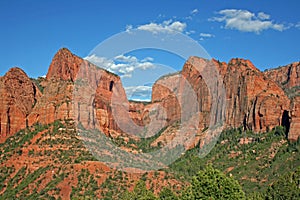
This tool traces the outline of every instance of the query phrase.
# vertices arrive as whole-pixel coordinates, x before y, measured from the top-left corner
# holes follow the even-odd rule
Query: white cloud
[[[209,33],[200,33],[199,36],[202,37],[209,38],[214,37],[214,35]]]
[[[300,22],[298,22],[295,26],[295,27],[300,29]]]
[[[266,20],[270,19],[270,15],[266,14],[263,12],[259,12],[258,14],[258,18],[262,20]]]
[[[155,60],[151,57],[147,57],[143,59],[142,58],[141,62],[149,62],[147,61],[153,62]]]
[[[149,62],[138,62],[140,63],[136,63],[136,68],[139,68],[144,70],[152,68],[156,67],[155,66],[153,63]]]
[[[189,13],[193,15],[198,13],[199,12],[198,9],[195,9],[191,11],[191,12]]]
[[[244,32],[254,32],[258,34],[262,31],[269,29],[273,29],[278,31],[282,31],[288,28],[283,25],[283,24],[274,23],[274,22],[270,20],[270,15],[264,14],[266,13],[261,12],[256,15],[256,14],[246,10],[226,9],[218,12],[219,15],[221,15],[220,17],[216,17],[209,19],[210,21],[225,22],[225,28],[228,29],[235,29]]]
[[[87,60],[92,63],[98,66],[106,69],[110,69],[110,68],[114,69],[116,67],[114,62],[113,61],[108,59],[104,57],[99,57],[94,54],[89,56],[88,56],[83,59]]]
[[[133,26],[131,25],[126,25],[126,32],[128,32],[133,29]]]
[[[118,61],[131,63],[139,61],[138,60],[136,57],[132,56],[119,55],[115,57],[114,60]]]
[[[186,23],[178,21],[167,20],[160,23],[151,23],[143,25],[138,26],[137,29],[140,30],[148,31],[156,34],[159,33],[163,32],[164,33],[170,33],[183,32],[187,26]],[[126,30],[128,30],[127,28]]]
[[[125,89],[127,93],[128,94],[132,94],[132,95],[137,93],[141,93],[142,95],[139,96],[144,96],[148,95],[148,93],[152,91],[152,87],[150,86],[128,86],[130,87],[125,87]]]
[[[146,70],[150,68],[155,68],[155,64],[152,63],[153,59],[154,58],[148,57],[141,60],[140,60],[134,56],[130,56],[120,55],[117,56],[113,59],[108,59],[104,57],[100,57],[93,54],[84,58],[85,59],[98,66],[118,75],[122,77],[122,78],[126,77],[129,78],[131,77],[133,72],[137,69]]]
[[[132,86],[128,87],[124,87],[126,93],[128,98],[133,100],[142,101],[147,101],[151,100],[152,88],[151,86]]]
[[[195,34],[197,32],[193,30],[189,30],[191,31],[186,31],[185,34],[188,35]]]

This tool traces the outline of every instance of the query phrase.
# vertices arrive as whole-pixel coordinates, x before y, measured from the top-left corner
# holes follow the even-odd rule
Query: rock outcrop
[[[168,120],[172,121],[180,120],[181,114],[181,105],[176,97],[182,97],[185,90],[179,80],[185,79],[195,93],[198,105],[194,108],[199,111],[199,123],[197,127],[200,132],[210,126],[211,122],[217,118],[213,115],[225,115],[225,123],[227,127],[242,127],[246,130],[252,130],[255,132],[264,132],[281,125],[289,129],[290,124],[288,116],[290,108],[290,100],[284,93],[283,89],[257,69],[249,60],[239,59],[232,59],[228,64],[214,60],[210,61],[192,56],[185,64],[181,73],[163,77],[153,86],[152,102],[162,102],[164,107],[168,112]],[[221,105],[225,103],[220,99],[221,93],[218,98],[211,96],[215,93],[220,93],[223,88],[213,89],[210,85],[218,80],[218,84],[222,83],[225,90],[223,95],[226,97],[226,108]],[[168,136],[167,134],[157,139],[163,142]],[[182,104],[187,105],[191,102],[187,101]],[[218,101],[217,105],[214,101]],[[225,109],[225,113],[221,111]],[[210,112],[214,109],[214,113]],[[217,74],[214,70],[217,70]],[[297,110],[297,108],[292,109]]]
[[[74,81],[77,75],[79,69],[83,61],[83,59],[73,54],[66,48],[61,48],[55,55],[50,65],[46,78],[48,80],[52,79],[68,81]]]
[[[291,104],[291,111],[290,115],[291,119],[290,123],[288,139],[293,141],[297,141],[300,135],[300,97],[298,96],[294,98],[293,97]]]
[[[219,68],[225,68],[224,78],[223,78],[226,90],[227,102],[227,111],[226,116],[227,124],[232,127],[238,127],[242,125],[245,129],[249,129],[258,132],[270,130],[276,126],[282,125],[283,113],[289,109],[289,100],[282,89],[274,82],[266,77],[265,75],[256,68],[253,65],[250,61],[241,59],[233,59],[225,67],[222,63]]]
[[[284,66],[274,69],[267,70],[264,74],[284,88],[292,88],[300,85],[300,62],[296,62],[285,66]]]
[[[290,126],[288,126],[289,132],[288,137],[290,140],[294,140],[294,141],[298,139],[300,135],[300,125],[299,121],[300,117],[299,111],[300,103],[299,97],[300,93],[300,62],[296,62],[285,66],[283,66],[275,69],[267,70],[267,71],[263,73],[268,77],[273,80],[285,91],[286,95],[290,98],[291,102],[289,110],[291,112],[286,112],[285,122],[290,123]]]
[[[58,119],[64,120],[73,118],[72,106],[73,90],[73,80],[75,80],[76,76],[81,65],[83,60],[73,54],[66,48],[61,48],[55,55],[50,65],[48,72],[46,76],[46,80],[42,83],[44,87],[43,94],[39,100],[36,104],[29,116],[29,124],[31,125],[38,122],[44,124],[48,124]]]
[[[190,116],[197,117],[194,125],[200,133],[212,124],[224,119],[227,127],[240,127],[257,132],[267,131],[279,125],[286,126],[291,131],[290,138],[295,140],[298,136],[297,131],[299,99],[295,98],[292,103],[280,86],[272,80],[284,82],[291,87],[297,87],[299,62],[287,67],[291,70],[280,69],[290,74],[280,76],[273,72],[261,73],[249,60],[237,59],[232,59],[228,64],[214,60],[207,60],[192,56],[185,64],[181,72],[161,77],[153,86],[152,98],[151,103],[129,102],[119,77],[86,61],[72,53],[67,49],[63,48],[56,53],[50,65],[46,78],[41,84],[44,88],[43,95],[21,69],[13,68],[1,79],[0,84],[1,95],[0,100],[2,102],[0,110],[1,118],[1,137],[11,134],[27,126],[36,123],[48,124],[56,120],[74,120],[81,123],[85,128],[94,128],[98,126],[107,136],[116,137],[142,133],[144,129],[151,129],[155,132],[166,126],[178,121],[182,122]]]
[[[29,116],[29,124],[33,124],[39,122],[45,124],[49,124],[56,120],[78,120],[84,127],[95,128],[99,121],[101,130],[109,136],[111,132],[120,131],[113,119],[111,105],[112,91],[115,86],[121,83],[120,78],[113,74],[92,64],[73,54],[67,48],[62,48],[57,52],[52,61],[47,74],[45,83],[43,82],[44,89],[43,94],[32,111]],[[127,99],[124,90],[123,93],[123,99]]]
[[[30,79],[22,69],[18,68],[12,68],[2,77],[0,79],[0,124],[1,122],[0,131],[0,137],[2,141],[9,136],[24,128],[28,126],[28,117],[36,103],[40,99],[41,93],[37,87]]]
[[[209,81],[211,71],[200,71],[195,67],[198,63],[207,68],[212,62],[219,73],[219,76],[223,81],[226,93],[226,124],[230,127],[239,127],[243,125],[244,129],[260,132],[270,130],[276,126],[282,125],[283,114],[289,110],[289,100],[282,89],[274,82],[268,78],[253,65],[249,60],[237,59],[232,59],[228,64],[219,62],[215,60],[209,61],[195,57],[191,57],[185,64],[181,73],[196,93],[200,115],[200,121],[199,128],[204,128],[209,126],[212,101],[211,93],[205,81]],[[180,106],[174,99],[174,91],[170,91],[159,84],[153,86],[152,101],[161,101],[165,103],[164,107],[175,110],[170,118],[178,119],[180,115]],[[159,81],[169,82],[175,85],[178,78],[179,74],[165,77]],[[171,86],[167,88],[176,88],[178,93],[180,86],[175,86]],[[205,74],[206,80],[203,77]],[[182,94],[177,95],[182,97]]]

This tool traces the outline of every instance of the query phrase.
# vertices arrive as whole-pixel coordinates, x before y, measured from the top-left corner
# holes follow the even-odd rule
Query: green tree
[[[254,192],[253,193],[247,194],[247,200],[264,200],[265,198],[265,194],[264,193]]]
[[[266,199],[272,199],[276,200],[283,199],[287,200],[300,199],[300,167],[293,172],[290,172],[282,176],[268,188],[267,195]]]
[[[159,199],[162,200],[178,200],[178,198],[173,192],[170,188],[165,188],[167,187],[163,188],[159,194]]]
[[[198,172],[196,176],[193,177],[192,181],[190,186],[184,190],[183,194],[181,199],[187,200],[198,199],[217,199],[215,200],[224,199],[245,199],[245,194],[242,189],[242,188],[236,180],[231,177],[228,177],[220,171],[209,166],[204,170]]]
[[[147,189],[144,181],[140,180],[141,181],[138,181],[132,192],[127,191],[122,195],[121,199],[126,200],[157,200],[157,199],[153,193],[153,192]]]

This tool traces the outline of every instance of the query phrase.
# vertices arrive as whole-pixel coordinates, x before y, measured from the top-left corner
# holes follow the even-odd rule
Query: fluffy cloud
[[[300,22],[298,22],[295,26],[295,27],[300,29]]]
[[[226,9],[218,12],[219,15],[222,15],[219,17],[215,17],[210,19],[210,21],[225,22],[225,28],[228,29],[234,29],[245,32],[254,32],[258,34],[262,31],[269,29],[273,29],[278,31],[282,31],[287,28],[282,24],[277,24],[270,20],[270,15],[264,14],[266,13],[261,12],[256,15],[256,14],[246,10]]]
[[[132,63],[138,62],[138,59],[136,57],[132,56],[119,55],[115,57],[114,60],[123,62]]]
[[[147,101],[151,100],[152,87],[150,86],[129,86],[131,87],[126,87],[124,88],[128,98],[131,99],[141,101]]]
[[[262,20],[266,20],[270,19],[270,15],[266,14],[262,12],[259,12],[258,14],[258,18]]]
[[[118,75],[124,78],[125,77],[131,77],[134,70],[139,69],[146,70],[150,68],[154,68],[156,66],[152,63],[153,59],[154,58],[148,57],[141,60],[140,60],[134,56],[130,56],[120,55],[117,56],[113,59],[108,59],[104,57],[99,57],[94,54],[89,56],[85,57],[85,59],[98,66]]]
[[[160,23],[151,23],[143,25],[138,26],[137,29],[140,30],[148,31],[156,34],[159,33],[163,32],[164,33],[170,33],[183,32],[186,28],[186,23],[178,21],[167,20]],[[128,25],[126,28],[126,31],[130,31],[131,28],[132,30],[132,26]]]

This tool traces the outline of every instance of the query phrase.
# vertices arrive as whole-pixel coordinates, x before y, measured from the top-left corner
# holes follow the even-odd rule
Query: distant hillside
[[[252,132],[244,132],[240,129],[236,129],[224,131],[212,151],[204,158],[198,158],[198,147],[192,149],[187,152],[167,169],[152,172],[140,173],[127,173],[111,169],[95,159],[86,148],[74,130],[73,121],[56,121],[48,125],[37,124],[29,129],[25,129],[20,131],[0,145],[1,160],[0,172],[1,176],[0,189],[0,199],[35,199],[39,198],[46,199],[93,199],[97,198],[112,199],[120,199],[127,189],[132,190],[138,180],[146,181],[146,187],[157,194],[165,187],[170,188],[175,194],[180,195],[184,188],[188,186],[192,176],[196,175],[199,170],[203,170],[207,165],[211,165],[225,174],[238,180],[247,196],[251,196],[254,190],[264,196],[268,190],[269,186],[273,184],[287,173],[295,171],[300,165],[300,141],[291,144],[286,138],[284,128],[278,127],[268,133],[256,134]],[[137,144],[137,151],[140,149],[147,150],[147,143],[143,142],[144,146]]]

